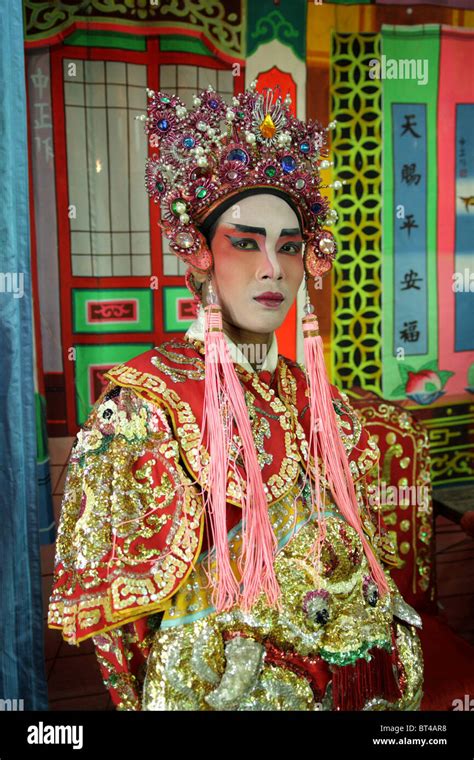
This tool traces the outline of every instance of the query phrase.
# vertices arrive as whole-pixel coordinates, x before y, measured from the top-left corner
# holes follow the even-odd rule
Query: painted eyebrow
[[[249,226],[245,225],[237,224],[232,224],[236,231],[243,232],[258,234],[266,235],[266,230],[265,228]],[[301,234],[300,229],[298,228],[285,228],[281,230],[280,236],[292,236]]]
[[[235,231],[252,233],[266,235],[266,229],[264,228],[230,223],[234,227]]]

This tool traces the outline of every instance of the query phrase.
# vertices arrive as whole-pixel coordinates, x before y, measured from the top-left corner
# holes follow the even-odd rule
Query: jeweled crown
[[[162,215],[161,225],[170,240],[170,248],[185,262],[204,270],[212,266],[212,258],[199,227],[212,210],[225,199],[251,188],[274,188],[289,194],[299,210],[306,244],[305,261],[308,273],[315,274],[329,269],[337,251],[332,233],[322,228],[334,225],[337,215],[321,192],[320,170],[331,165],[327,158],[327,132],[335,126],[335,121],[324,128],[316,121],[303,122],[291,114],[291,97],[287,94],[284,100],[279,89],[267,89],[259,94],[254,81],[247,90],[233,97],[231,106],[210,86],[194,97],[194,109],[189,110],[177,95],[149,89],[145,129],[151,146],[160,152],[147,158],[145,178],[146,189],[151,197],[161,205]]]

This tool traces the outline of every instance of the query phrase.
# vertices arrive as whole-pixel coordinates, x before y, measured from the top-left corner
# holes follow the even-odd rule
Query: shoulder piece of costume
[[[167,607],[170,599],[187,577],[201,549],[204,522],[201,493],[191,483],[180,463],[179,448],[163,411],[127,389],[108,384],[76,438],[69,460],[56,547],[55,571],[48,613],[48,627],[60,629],[65,640],[72,644]]]
[[[73,643],[168,607],[173,596],[185,581],[203,546],[204,521],[201,488],[205,489],[208,454],[199,444],[204,386],[204,344],[200,341],[172,340],[106,372],[109,383],[77,437],[69,462],[57,543],[55,573],[48,618],[48,627],[61,629],[65,639]],[[307,427],[309,421],[306,378],[303,366],[280,355],[273,379],[234,365],[244,389],[269,505],[281,498],[293,488],[308,456]],[[361,505],[364,528],[374,547],[380,538],[366,504],[367,475],[377,462],[379,453],[374,440],[368,436],[345,394],[331,386],[335,411]],[[238,519],[245,476],[238,454],[240,442],[235,434],[235,457],[228,475],[229,530]],[[197,456],[203,462],[202,483],[198,482]],[[377,546],[380,557],[390,564],[390,553]]]
[[[262,378],[270,373],[251,372],[240,365],[234,364],[244,391],[264,481],[267,486],[269,504],[279,499],[292,488],[298,477],[300,462],[306,463],[308,455],[307,441],[309,420],[306,382],[304,368],[299,364],[279,355],[274,377],[270,383]],[[204,448],[198,446],[201,430],[204,389],[204,344],[199,340],[172,340],[108,371],[106,377],[121,386],[133,389],[138,395],[161,406],[168,414],[187,469],[194,479],[198,478],[198,455],[203,466],[202,487],[206,489],[208,454]],[[359,417],[350,405],[347,396],[331,385],[334,404],[342,440],[349,458],[351,470],[355,481],[363,477],[378,461],[379,453],[374,440],[364,431]],[[241,500],[241,488],[245,488],[245,474],[237,457],[239,438],[235,433],[236,452],[228,476],[227,501],[240,506]],[[265,445],[267,439],[272,442],[268,452]]]
[[[234,365],[245,392],[246,399],[269,504],[281,498],[293,488],[299,473],[299,463],[305,464],[309,455],[308,444],[310,418],[308,402],[308,391],[304,365],[279,355],[273,379],[267,373],[250,372],[239,364]],[[167,410],[177,439],[180,444],[183,461],[191,476],[198,480],[197,457],[201,456],[203,465],[208,461],[208,454],[203,447],[198,448],[201,427],[205,364],[203,341],[171,340],[110,371],[107,376],[118,384],[132,388],[140,395],[159,404]],[[351,405],[347,395],[331,384],[331,392],[341,437],[346,451],[361,511],[363,528],[377,554],[384,563],[392,567],[399,567],[400,560],[381,516],[380,506],[376,499],[376,483],[380,454],[376,441],[364,428],[359,415]],[[237,455],[228,473],[227,503],[240,507],[241,488],[245,488],[245,475]],[[271,440],[271,453],[266,451],[266,439]],[[206,467],[204,467],[202,487],[206,487]],[[229,528],[233,526],[234,519],[229,517]],[[236,444],[240,439],[235,435]]]

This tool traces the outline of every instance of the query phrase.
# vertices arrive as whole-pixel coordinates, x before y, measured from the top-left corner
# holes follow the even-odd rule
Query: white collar
[[[192,323],[185,334],[185,339],[196,339],[205,342],[205,331],[204,310],[199,306],[197,318]],[[273,333],[269,349],[267,351],[263,362],[260,367],[259,372],[264,371],[274,372],[278,362],[278,348],[276,334]],[[256,372],[241,349],[224,332],[224,336],[229,347],[231,357],[233,362],[240,365],[250,372]],[[258,345],[254,349],[258,351]],[[256,353],[256,359],[258,359],[258,353]]]

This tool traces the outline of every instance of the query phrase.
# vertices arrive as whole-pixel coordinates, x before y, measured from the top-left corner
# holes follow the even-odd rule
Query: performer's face
[[[211,245],[214,261],[213,283],[223,312],[223,319],[231,325],[250,332],[269,334],[281,325],[295,299],[304,275],[303,252],[303,241],[296,213],[283,199],[271,194],[256,194],[242,199],[225,211],[218,219]],[[264,302],[255,298],[267,292],[283,295],[282,301]]]

